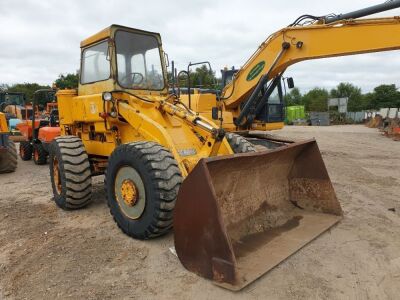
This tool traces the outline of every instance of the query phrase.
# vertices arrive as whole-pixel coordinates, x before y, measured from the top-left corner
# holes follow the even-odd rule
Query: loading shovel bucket
[[[315,140],[294,143],[271,151],[202,159],[182,184],[175,207],[174,224],[175,246],[177,254],[185,268],[201,276],[212,280],[217,284],[232,290],[239,290],[247,285],[274,267],[342,219],[342,211]]]

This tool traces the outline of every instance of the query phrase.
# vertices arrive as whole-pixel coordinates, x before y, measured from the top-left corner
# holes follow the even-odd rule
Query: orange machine
[[[58,117],[58,111],[56,101],[51,103],[47,103],[46,111],[47,113],[45,118],[43,119],[36,120],[36,114],[33,113],[32,120],[26,121],[17,125],[18,128],[24,138],[24,141],[20,142],[20,146],[19,150],[21,159],[25,161],[29,160],[33,157],[34,162],[39,165],[46,164],[49,151],[50,144],[56,137],[60,136],[61,131],[59,126]],[[38,90],[34,94],[46,92],[55,92],[52,90]]]

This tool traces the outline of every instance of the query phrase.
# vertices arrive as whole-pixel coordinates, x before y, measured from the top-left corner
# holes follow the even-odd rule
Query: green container
[[[290,107],[286,107],[286,119],[288,124],[292,124],[294,120],[301,119],[305,119],[305,107],[303,106],[288,106]]]

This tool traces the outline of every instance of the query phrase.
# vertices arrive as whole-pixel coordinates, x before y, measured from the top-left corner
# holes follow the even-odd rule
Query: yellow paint
[[[106,28],[94,35],[86,39],[81,42],[81,48],[83,48],[100,41],[110,37],[111,31],[111,26],[107,28]]]
[[[226,140],[220,143],[213,134],[220,125],[221,120],[211,120],[211,108],[219,106],[222,111],[224,129],[229,131],[242,130],[234,125],[233,120],[240,112],[240,106],[255,86],[263,73],[267,72],[275,58],[282,48],[282,42],[287,42],[291,45],[270,73],[270,78],[277,76],[289,66],[300,61],[319,58],[400,49],[400,25],[399,18],[382,18],[378,19],[343,21],[328,25],[320,24],[309,26],[285,28],[270,36],[258,49],[236,76],[234,82],[227,86],[223,92],[223,96],[232,95],[229,98],[218,103],[215,95],[194,93],[191,98],[191,109],[197,113],[188,112],[185,106],[189,105],[187,96],[183,96],[181,100],[184,105],[174,102],[173,98],[168,96],[167,84],[162,91],[133,90],[121,88],[117,81],[114,35],[117,29],[136,33],[154,36],[159,42],[160,53],[163,53],[160,34],[114,25],[87,39],[82,42],[82,51],[88,46],[103,40],[109,41],[109,51],[111,75],[109,79],[91,84],[80,84],[78,90],[62,90],[57,93],[59,107],[61,130],[64,135],[72,134],[81,137],[89,155],[108,157],[118,145],[138,141],[155,141],[168,149],[176,159],[183,176],[187,175],[201,158],[217,155],[231,154],[232,150]],[[261,130],[274,130],[284,127],[282,122],[268,124],[255,122],[252,129]],[[249,72],[262,60],[266,63],[263,71],[251,80],[247,80]],[[108,102],[103,106],[102,93],[113,91],[113,100],[115,107]],[[164,59],[161,59],[165,83],[167,74]],[[302,47],[296,47],[297,42],[302,42]],[[111,112],[119,117],[110,116]],[[203,125],[196,124],[199,120]],[[138,99],[135,95],[145,99]]]
[[[168,98],[167,88],[161,91],[128,90],[122,88],[115,79],[116,62],[115,55],[110,54],[111,77],[107,80],[89,84],[80,84],[78,90],[60,90],[57,94],[59,112],[62,135],[75,135],[80,137],[89,156],[97,156],[108,157],[118,145],[138,141],[154,141],[167,148],[175,158],[183,176],[187,175],[194,167],[200,159],[215,155],[224,155],[233,153],[227,141],[218,142],[211,131],[219,129],[217,125],[200,115],[189,112],[181,105],[175,105],[172,98]],[[114,40],[115,31],[121,29],[137,33],[142,33],[156,37],[160,44],[162,54],[160,34],[145,32],[114,25],[82,42],[82,52],[86,46],[102,40]],[[102,99],[102,93],[113,91],[113,98],[114,106],[109,102],[104,103]],[[197,107],[208,111],[212,104],[198,102]],[[206,127],[199,126],[195,124],[199,119]],[[117,117],[112,117],[110,114],[114,108]],[[146,102],[134,96],[134,94],[146,99]],[[163,59],[162,61],[165,77],[166,69]],[[116,53],[113,49],[110,53]],[[115,46],[110,42],[111,47]]]
[[[5,114],[0,112],[0,133],[8,133],[9,131],[6,119]]]
[[[262,75],[266,73],[270,68],[274,60],[282,48],[282,42],[289,42],[291,46],[269,75],[271,79],[290,66],[301,61],[322,58],[393,50],[400,49],[400,21],[399,17],[392,17],[390,18],[365,19],[340,21],[330,24],[318,24],[310,26],[288,27],[281,30],[273,34],[265,41],[261,44],[257,50],[244,65],[235,77],[234,83],[230,83],[225,89],[223,95],[226,96],[232,94],[231,98],[225,101],[226,107],[228,109],[236,107],[246,98],[255,86]],[[261,61],[265,61],[266,65],[263,72],[250,81],[246,81],[249,71]],[[303,42],[303,46],[300,48],[295,47],[297,42]],[[232,93],[233,85],[235,87]]]
[[[293,64],[303,61],[314,59],[393,50],[400,49],[400,18],[396,17],[386,18],[364,19],[339,21],[328,25],[320,23],[309,26],[287,27],[273,34],[263,42],[235,76],[234,81],[227,85],[222,93],[223,97],[231,96],[223,101],[222,108],[225,114],[223,128],[228,131],[245,130],[250,128],[239,128],[234,125],[232,120],[240,114],[240,105],[246,101],[257,84],[261,76],[267,73],[271,67],[273,62],[281,51],[283,42],[290,42],[290,47],[270,73],[269,79],[274,78]],[[212,106],[216,106],[216,96],[209,94],[192,94],[192,109],[210,119]],[[283,122],[269,123],[254,123],[252,129],[263,130],[274,130],[283,128]],[[247,80],[249,74],[254,67],[261,62],[265,62],[265,66],[261,72],[251,80]],[[188,105],[188,96],[184,95],[182,99]],[[301,48],[295,47],[299,41],[303,43]],[[230,116],[226,117],[229,112]]]
[[[128,206],[133,207],[136,203],[138,194],[137,189],[133,181],[129,179],[125,179],[122,184],[121,187],[121,194],[123,198],[123,199]]]
[[[266,123],[262,123],[256,122],[252,124],[252,130],[269,131],[275,130],[279,130],[283,128],[284,127],[284,123],[282,122]]]

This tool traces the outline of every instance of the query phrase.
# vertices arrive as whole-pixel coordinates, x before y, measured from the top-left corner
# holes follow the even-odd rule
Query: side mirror
[[[289,89],[293,89],[295,87],[293,78],[292,77],[288,77],[290,78],[287,78],[287,82],[288,86]]]

